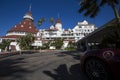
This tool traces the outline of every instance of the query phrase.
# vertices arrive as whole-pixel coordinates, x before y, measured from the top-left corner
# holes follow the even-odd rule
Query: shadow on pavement
[[[71,55],[74,59],[79,60],[80,60],[80,55],[83,53],[79,51],[62,51],[64,52],[60,52],[60,55],[59,53],[58,57],[62,57],[66,55]]]
[[[16,59],[10,59],[0,60],[0,80],[5,80],[7,79],[5,78],[10,77],[10,78],[6,80],[14,80],[15,80],[20,78],[24,76],[26,72],[27,73],[31,72],[27,70],[23,68],[22,68],[20,64],[25,63],[24,60],[24,58],[18,58]],[[9,79],[11,78],[12,78],[13,79]]]
[[[64,64],[60,65],[57,69],[54,69],[55,73],[53,73],[50,71],[43,71],[43,73],[51,77],[55,80],[88,80],[85,75],[84,75],[80,69],[80,64],[77,64],[73,65],[68,69],[66,64]]]

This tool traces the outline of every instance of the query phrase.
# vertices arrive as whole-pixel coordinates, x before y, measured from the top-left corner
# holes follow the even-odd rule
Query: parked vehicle
[[[80,61],[82,70],[83,70],[88,77],[92,80],[120,80],[120,49],[114,48],[106,48],[102,49],[97,49],[88,51],[84,54],[85,55],[81,57]]]
[[[83,70],[88,77],[92,80],[120,80],[120,23],[118,23],[117,19],[114,19],[110,21],[94,31],[88,35],[81,39],[76,43],[77,47],[77,50],[83,51],[83,55],[80,59],[80,62],[82,70]]]

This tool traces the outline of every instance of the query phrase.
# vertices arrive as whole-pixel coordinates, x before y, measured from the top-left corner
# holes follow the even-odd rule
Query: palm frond
[[[108,2],[105,0],[101,0],[100,4],[98,5],[101,6],[102,6],[106,4]]]
[[[54,18],[52,16],[49,20],[51,23],[52,25],[54,22]]]
[[[80,13],[85,12],[83,14],[85,15],[83,16],[95,17],[98,13],[103,5],[107,4],[112,7],[112,8],[114,11],[113,7],[116,7],[114,6],[120,2],[117,0],[82,0],[80,3],[80,7],[78,11]],[[116,13],[115,14],[116,16]]]
[[[90,16],[92,18],[93,18],[97,15],[100,10],[99,11],[99,7],[96,7],[92,12]]]

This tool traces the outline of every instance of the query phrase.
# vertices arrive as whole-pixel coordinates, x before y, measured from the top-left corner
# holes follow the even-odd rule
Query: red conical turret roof
[[[38,31],[34,25],[33,22],[33,20],[31,12],[27,12],[27,13],[24,17],[23,21],[13,27],[12,26],[12,30],[11,28],[8,32],[27,32],[34,33],[34,34],[38,32]]]
[[[18,24],[13,27],[13,28],[8,31],[9,32],[24,32],[37,33],[38,31],[34,25],[32,21],[33,20],[24,19],[26,20],[24,20]]]
[[[56,21],[56,23],[61,23],[60,19],[58,18]]]

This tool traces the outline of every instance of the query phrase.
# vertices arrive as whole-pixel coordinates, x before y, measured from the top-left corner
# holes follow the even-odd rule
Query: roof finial
[[[30,13],[31,12],[32,4],[30,4],[29,9]]]

